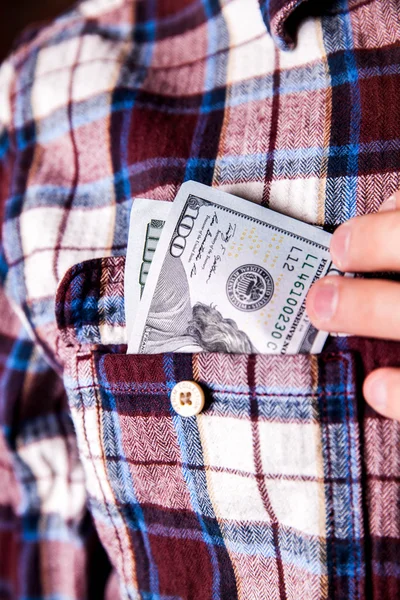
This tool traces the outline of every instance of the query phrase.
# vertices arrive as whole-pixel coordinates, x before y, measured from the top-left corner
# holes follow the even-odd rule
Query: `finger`
[[[378,412],[386,417],[400,421],[400,369],[392,368],[382,368],[371,373],[366,379],[364,383],[363,390],[364,396],[367,402]]]
[[[330,250],[333,262],[343,271],[352,272],[396,271],[400,270],[400,210],[396,211],[385,211],[375,214],[366,215],[354,218],[341,225],[334,233],[331,241]]]
[[[381,212],[386,211],[390,211],[398,209],[400,209],[400,191],[397,191],[391,196],[380,206],[379,211]]]
[[[308,294],[306,306],[308,314],[314,326],[321,330],[333,332],[340,332],[357,335],[396,340],[400,340],[400,285],[394,282],[382,280],[371,280],[353,279],[336,276],[330,276],[322,279],[312,286]]]

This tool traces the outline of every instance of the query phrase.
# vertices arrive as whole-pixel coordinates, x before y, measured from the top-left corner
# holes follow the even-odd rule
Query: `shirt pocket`
[[[58,293],[57,308],[65,365],[65,381],[85,472],[90,505],[98,531],[119,575],[123,592],[127,598],[234,599],[283,598],[306,599],[362,597],[364,578],[363,518],[361,484],[360,440],[354,355],[350,352],[336,352],[313,356],[190,354],[127,355],[124,336],[123,297],[123,258],[109,258],[76,265],[66,276]],[[206,395],[206,404],[199,416],[179,417],[170,404],[171,389],[182,379],[198,382]]]

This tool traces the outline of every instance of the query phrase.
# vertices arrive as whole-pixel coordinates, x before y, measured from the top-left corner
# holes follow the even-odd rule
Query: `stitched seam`
[[[98,474],[98,469],[96,461],[92,461],[94,471],[102,496],[102,500],[109,519],[112,524],[119,547],[121,557],[123,557],[123,547],[121,538],[119,534],[118,528],[114,521],[112,514],[108,506],[108,502],[106,496],[101,480]],[[77,356],[76,365],[76,369],[78,386],[77,390],[80,400],[82,408],[82,428],[86,446],[88,449],[88,457],[93,458],[90,449],[90,445],[86,429],[85,416],[86,409],[79,384],[79,370],[78,365],[85,360],[83,356]],[[103,448],[103,442],[101,432],[100,411],[97,386],[93,385],[96,401],[97,423],[97,434],[99,438],[100,448]],[[90,368],[92,372],[92,377],[94,382],[97,381],[93,377],[95,373],[93,369],[92,359],[90,357],[85,359],[90,361]],[[122,568],[126,582],[127,580],[125,569],[125,561],[122,560]],[[105,459],[103,454],[102,460],[107,477],[108,478]]]

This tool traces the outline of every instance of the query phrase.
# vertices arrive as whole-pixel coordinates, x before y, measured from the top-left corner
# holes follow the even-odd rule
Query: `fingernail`
[[[315,315],[321,320],[328,321],[333,317],[336,311],[338,302],[338,292],[336,284],[327,280],[326,282],[322,282],[317,286],[312,305]]]
[[[349,223],[345,223],[338,228],[333,235],[330,246],[330,250],[334,263],[339,267],[344,269],[346,262],[350,245],[351,227]]]
[[[396,210],[396,197],[394,193],[393,195],[389,197],[386,201],[383,202],[379,209],[380,212]]]
[[[383,409],[387,404],[387,386],[385,378],[381,376],[378,376],[371,379],[367,380],[366,385],[365,392],[368,402],[374,407],[379,410]]]

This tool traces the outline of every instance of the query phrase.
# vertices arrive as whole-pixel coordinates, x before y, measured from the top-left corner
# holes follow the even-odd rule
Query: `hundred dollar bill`
[[[190,352],[204,351],[288,354],[321,352],[328,333],[316,330],[310,323],[305,310],[306,295],[313,282],[330,272],[338,274],[339,270],[332,264],[329,252],[330,234],[322,230],[234,196],[195,182],[183,184],[173,204],[162,232],[137,312],[128,347],[129,353]]]
[[[125,306],[127,337],[129,338],[139,303],[142,296],[149,270],[163,226],[172,206],[170,202],[159,201],[143,198],[136,198],[131,211],[128,243],[125,270]]]

